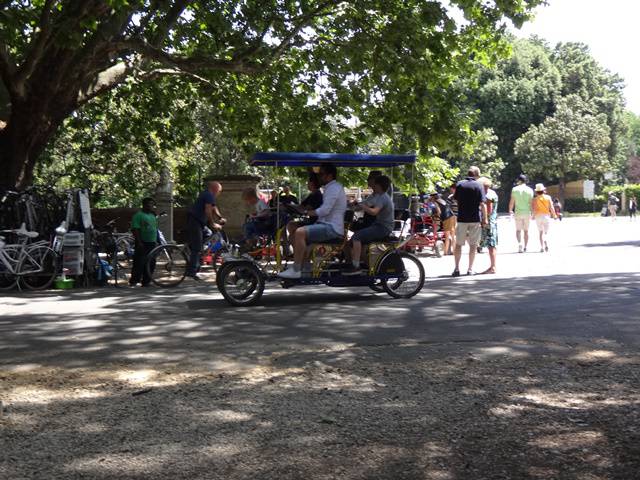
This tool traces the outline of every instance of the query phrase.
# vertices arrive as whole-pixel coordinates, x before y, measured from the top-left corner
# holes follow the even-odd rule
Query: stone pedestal
[[[157,187],[155,196],[156,206],[156,212],[159,214],[165,211],[167,215],[159,217],[159,228],[162,232],[167,242],[173,242],[173,184],[169,171],[166,167],[161,174],[159,183]]]
[[[224,230],[230,239],[239,238],[242,234],[242,226],[245,220],[246,215],[253,210],[246,206],[242,200],[241,196],[243,189],[249,187],[256,188],[261,180],[261,177],[248,175],[232,175],[222,176],[210,175],[204,180],[209,181],[218,181],[222,186],[222,192],[217,199],[217,204],[221,213],[227,220]]]

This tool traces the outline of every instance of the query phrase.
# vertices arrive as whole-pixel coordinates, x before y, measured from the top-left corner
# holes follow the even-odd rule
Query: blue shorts
[[[383,240],[387,238],[391,232],[391,231],[382,225],[373,223],[375,224],[355,232],[351,239],[353,241],[359,241],[362,243],[370,243]]]
[[[321,222],[317,222],[317,223],[303,227],[306,231],[308,243],[320,243],[333,240],[339,239],[343,237],[343,235],[336,233],[332,226],[330,224]]]

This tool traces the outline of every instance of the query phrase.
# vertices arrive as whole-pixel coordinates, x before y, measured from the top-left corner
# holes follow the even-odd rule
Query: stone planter
[[[243,189],[249,187],[256,188],[261,180],[261,177],[249,175],[231,175],[221,176],[211,175],[206,177],[205,181],[218,181],[222,186],[222,192],[217,199],[217,205],[222,215],[228,220],[224,230],[230,239],[239,238],[242,234],[242,226],[245,220],[246,215],[250,213],[252,209],[246,206],[242,200],[241,196]]]

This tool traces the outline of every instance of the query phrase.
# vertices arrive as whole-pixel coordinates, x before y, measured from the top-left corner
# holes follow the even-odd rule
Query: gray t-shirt
[[[379,213],[375,217],[374,223],[382,226],[390,232],[393,230],[394,222],[394,205],[390,196],[387,193],[379,194],[374,193],[366,199],[366,204],[372,207],[380,207],[381,209]]]

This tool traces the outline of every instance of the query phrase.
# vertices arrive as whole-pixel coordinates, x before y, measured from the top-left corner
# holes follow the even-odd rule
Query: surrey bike
[[[377,292],[385,292],[394,298],[410,298],[419,293],[424,284],[425,276],[424,268],[419,258],[403,249],[413,236],[400,240],[392,237],[367,245],[365,252],[368,268],[360,275],[343,275],[350,263],[344,261],[344,251],[349,241],[348,228],[351,218],[346,218],[345,236],[335,241],[310,244],[308,250],[311,270],[299,279],[281,279],[276,274],[284,269],[285,261],[281,254],[286,238],[286,224],[280,224],[281,215],[277,213],[278,224],[274,236],[273,258],[254,258],[248,255],[226,254],[216,279],[218,288],[226,300],[233,306],[244,306],[256,304],[263,295],[266,283],[278,283],[284,288],[307,285],[323,284],[332,287],[368,287]],[[322,163],[329,162],[339,167],[370,168],[378,169],[415,164],[415,155],[356,155],[313,153],[258,153],[251,159],[252,166],[318,167]]]

